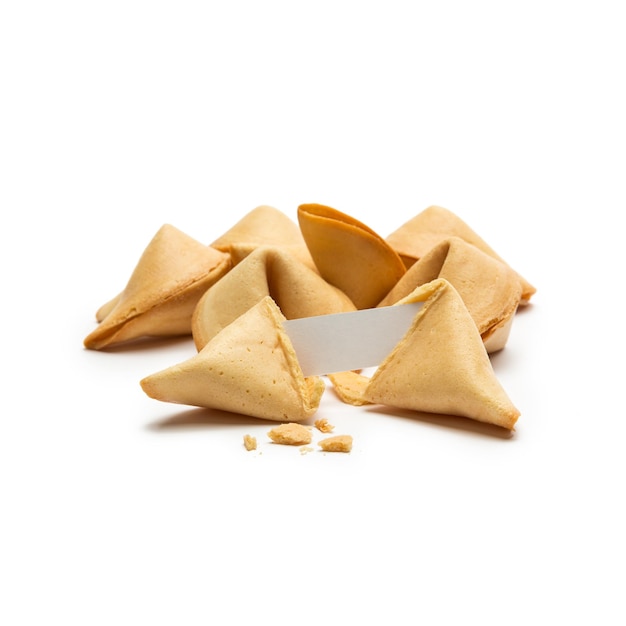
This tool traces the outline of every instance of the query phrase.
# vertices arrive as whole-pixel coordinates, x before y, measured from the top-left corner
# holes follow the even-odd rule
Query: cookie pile
[[[518,307],[527,305],[536,290],[454,213],[441,207],[429,206],[384,238],[362,222],[329,206],[305,203],[297,208],[297,222],[273,207],[258,206],[210,244],[204,244],[168,224],[161,227],[144,250],[124,289],[96,311],[97,327],[84,340],[85,348],[96,350],[153,337],[192,335],[196,350],[187,360],[145,377],[139,382],[146,395],[161,401],[218,409],[280,422],[301,423],[316,414],[328,380],[340,400],[351,405],[378,404],[424,412],[463,416],[512,430],[520,415],[495,376],[488,355],[505,347]],[[423,302],[406,334],[370,378],[359,371],[327,373],[327,377],[303,375],[296,353],[282,325],[284,320],[409,303]]]

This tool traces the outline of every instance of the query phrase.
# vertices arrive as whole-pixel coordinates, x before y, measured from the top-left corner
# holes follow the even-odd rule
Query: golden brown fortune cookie
[[[281,325],[285,318],[271,298],[267,296],[216,335],[202,350],[188,360],[146,377],[140,383],[143,390],[150,397],[161,401],[217,409],[280,422],[300,422],[313,415],[318,408],[325,385],[320,376],[304,377],[291,342]]]
[[[521,286],[518,275],[512,268],[458,237],[450,237],[437,244],[411,266],[405,274],[378,306],[391,305],[406,297],[417,287],[438,278],[445,278],[454,286],[463,300],[479,331],[488,352],[494,352],[503,348],[508,338],[514,316],[521,298]]]
[[[287,319],[291,319],[356,310],[355,306],[345,293],[328,283],[315,271],[283,248],[260,247],[253,251],[202,296],[192,316],[192,332],[196,348],[200,350],[220,331],[266,296],[270,295]]]
[[[505,262],[486,242],[455,214],[449,210],[438,206],[430,206],[402,225],[386,238],[387,243],[400,255],[408,268],[443,240],[456,236],[475,246],[492,257],[504,263]],[[527,304],[537,289],[524,278],[518,274],[522,286],[521,305]]]
[[[313,261],[297,224],[282,212],[272,206],[262,205],[257,207],[248,213],[212,243],[212,247],[231,255],[233,265],[237,264],[258,247],[263,246],[282,247],[304,263],[315,269]]]
[[[458,292],[447,280],[439,278],[417,288],[408,296],[397,303],[424,302],[405,335],[370,378],[354,372],[347,372],[329,376],[338,394],[343,401],[354,405],[377,404],[423,412],[466,417],[512,430],[520,414],[497,379],[486,350],[475,324]]]
[[[231,266],[229,255],[197,241],[171,225],[166,224],[159,229],[142,254],[124,290],[114,298],[99,308],[95,318],[101,323],[84,339],[85,348],[98,349],[143,337],[170,336],[190,334],[192,314],[199,300],[209,287],[227,273]]]
[[[298,207],[298,219],[303,236],[313,259],[322,277],[348,295],[358,309],[375,307],[396,283],[406,270],[401,258],[384,239],[363,223],[333,208],[318,204],[303,204]]]

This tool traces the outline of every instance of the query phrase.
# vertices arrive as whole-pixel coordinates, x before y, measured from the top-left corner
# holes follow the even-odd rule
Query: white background
[[[623,227],[626,126],[624,21],[615,2],[238,2],[9,2],[0,7],[0,168],[3,394],[0,421],[0,622],[7,625],[320,623],[451,624],[625,624],[624,439]],[[318,414],[355,437],[351,455],[307,454],[266,442],[267,422],[161,403],[144,396],[137,381],[192,354],[191,341],[165,341],[141,349],[89,352],[81,341],[95,327],[94,310],[122,289],[144,246],[165,222],[208,244],[254,207],[269,203],[295,219],[297,205],[322,202],[362,220],[384,236],[433,203],[453,210],[538,289],[532,305],[516,317],[508,347],[492,359],[497,376],[522,414],[512,438],[467,421],[345,407],[327,390]],[[246,431],[259,437],[260,452],[246,454],[240,440]]]

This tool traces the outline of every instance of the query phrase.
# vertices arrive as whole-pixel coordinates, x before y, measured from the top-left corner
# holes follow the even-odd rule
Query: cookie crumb
[[[351,451],[353,440],[352,436],[348,435],[337,435],[339,436],[330,437],[319,441],[319,445],[324,451],[331,452],[342,452],[346,453]]]
[[[286,423],[273,428],[267,433],[269,438],[275,443],[285,445],[306,445],[311,443],[312,437],[310,429],[303,425],[295,423]]]
[[[305,455],[313,451],[313,448],[309,446],[301,446],[299,450],[301,455]]]
[[[321,418],[314,422],[315,427],[322,433],[329,433],[334,430],[334,426],[328,422],[327,418]]]
[[[244,447],[245,447],[247,451],[252,451],[257,449],[257,442],[256,438],[248,434],[246,434],[243,438]]]

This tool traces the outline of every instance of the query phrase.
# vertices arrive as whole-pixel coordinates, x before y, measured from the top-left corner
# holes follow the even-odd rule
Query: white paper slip
[[[303,372],[305,376],[322,375],[337,372],[375,367],[388,355],[405,334],[423,303],[417,302],[407,304],[295,319],[283,322],[284,327],[293,345]]]

